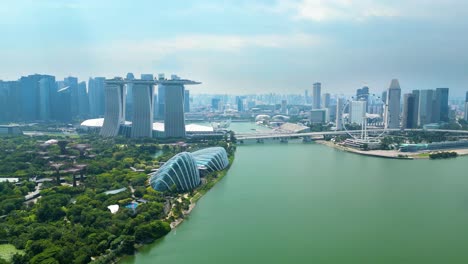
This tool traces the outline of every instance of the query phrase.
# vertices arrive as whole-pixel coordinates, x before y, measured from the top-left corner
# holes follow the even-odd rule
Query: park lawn
[[[15,253],[23,254],[25,253],[21,250],[16,249],[14,245],[8,244],[0,244],[0,258],[1,258],[7,261],[10,261],[12,257]]]

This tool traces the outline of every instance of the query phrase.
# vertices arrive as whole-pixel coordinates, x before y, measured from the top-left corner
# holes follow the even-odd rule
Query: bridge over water
[[[257,141],[262,142],[267,139],[278,139],[282,141],[293,138],[302,138],[307,141],[313,138],[321,137],[329,135],[331,136],[338,135],[344,135],[348,133],[358,135],[363,132],[360,130],[354,130],[352,131],[325,131],[317,132],[295,133],[264,132],[256,133],[236,133],[235,135],[237,140],[241,142],[248,141]],[[443,132],[447,133],[462,134],[466,134],[468,137],[468,131],[460,130],[431,129],[372,129],[368,129],[367,134],[371,136],[374,135],[378,135],[384,132],[411,131]]]

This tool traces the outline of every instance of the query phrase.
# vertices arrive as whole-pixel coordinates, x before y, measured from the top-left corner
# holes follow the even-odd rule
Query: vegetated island
[[[225,138],[214,140],[202,140],[195,142],[166,143],[153,139],[134,140],[125,138],[103,138],[96,135],[88,135],[76,137],[44,136],[30,137],[26,136],[0,137],[0,223],[0,263],[109,263],[118,261],[120,256],[132,254],[141,245],[150,243],[164,236],[173,228],[179,224],[194,206],[196,201],[223,177],[233,161],[236,147],[229,135]],[[225,170],[206,174],[202,180],[202,184],[189,193],[178,193],[174,191],[156,192],[148,183],[148,174],[155,171],[174,155],[184,151],[190,152],[213,146],[225,147],[230,164]],[[110,212],[118,207],[118,211]]]

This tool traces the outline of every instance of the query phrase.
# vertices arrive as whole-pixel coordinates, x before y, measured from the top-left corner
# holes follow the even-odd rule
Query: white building
[[[366,115],[366,111],[367,105],[366,101],[352,101],[350,104],[349,119],[351,124],[352,123],[362,125],[365,119]]]

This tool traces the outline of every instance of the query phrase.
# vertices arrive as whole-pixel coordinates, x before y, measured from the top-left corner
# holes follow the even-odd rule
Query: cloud
[[[271,11],[283,13],[290,13],[293,19],[300,20],[309,20],[317,22],[348,20],[362,21],[374,17],[396,17],[401,15],[400,11],[392,6],[376,3],[376,1],[368,0],[301,0],[295,1],[279,0],[274,7],[270,8]]]
[[[150,56],[154,58],[176,54],[183,52],[225,52],[234,53],[251,48],[266,48],[275,49],[316,46],[326,41],[323,37],[315,35],[300,33],[276,35],[212,35],[208,34],[188,35],[164,39],[159,39],[136,41],[115,41],[109,46],[101,47],[97,47],[96,52],[113,56],[116,54],[127,56],[146,58]]]

